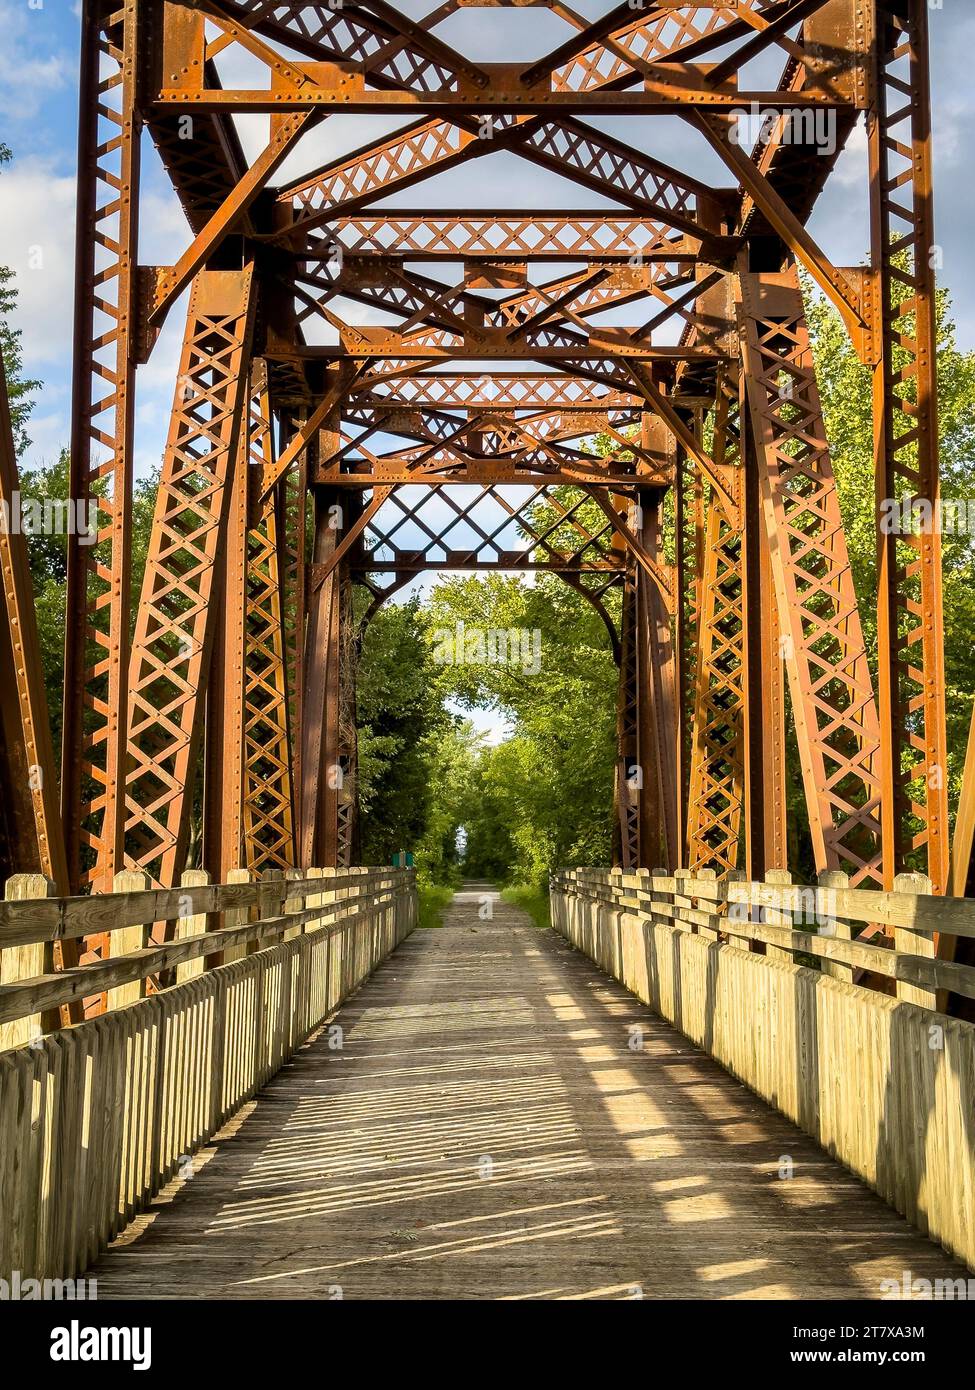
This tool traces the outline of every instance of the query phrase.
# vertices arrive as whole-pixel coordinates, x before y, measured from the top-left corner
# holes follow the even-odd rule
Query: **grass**
[[[449,886],[441,884],[427,884],[418,886],[418,927],[423,928],[440,928],[443,924],[443,913],[453,898],[455,890]]]
[[[547,891],[536,886],[522,885],[514,885],[501,890],[503,900],[525,911],[531,918],[536,927],[547,928],[551,926],[549,897]]]

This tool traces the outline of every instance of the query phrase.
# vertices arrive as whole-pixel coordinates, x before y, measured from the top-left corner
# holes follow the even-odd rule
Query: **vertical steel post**
[[[879,713],[884,734],[880,754],[884,883],[889,888],[897,872],[917,867],[928,873],[937,894],[948,890],[949,842],[939,490],[936,311],[927,0],[877,0],[875,108],[868,113],[874,269],[879,269],[881,355],[874,372],[875,473],[878,505],[878,633]]]
[[[139,342],[137,253],[141,118],[136,105],[141,36],[141,0],[83,0],[82,27],[72,406],[70,496],[78,503],[97,505],[98,544],[84,544],[77,534],[69,537],[62,772],[62,801],[70,887],[110,891],[115,873],[122,869],[125,812],[127,683],[129,654],[132,471],[135,367],[142,354]]]

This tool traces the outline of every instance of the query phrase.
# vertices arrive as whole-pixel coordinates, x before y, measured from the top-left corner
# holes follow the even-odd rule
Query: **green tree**
[[[461,773],[463,758],[457,719],[445,710],[443,685],[427,634],[427,619],[415,597],[405,604],[391,603],[380,610],[365,633],[357,679],[357,701],[363,862],[383,864],[400,848],[413,849],[421,866],[431,873],[447,871],[459,821],[452,819],[449,790]]]
[[[611,854],[617,672],[603,620],[585,600],[556,576],[540,574],[532,585],[498,574],[446,579],[435,588],[429,603],[431,636],[440,643],[453,633],[455,658],[459,622],[469,631],[518,631],[530,660],[457,660],[443,667],[450,694],[464,706],[494,709],[513,724],[513,735],[498,747],[485,749],[478,760],[464,819],[467,836],[465,872],[531,884],[542,882],[550,866],[567,863],[607,863]],[[475,644],[462,654],[480,655]]]
[[[61,735],[63,670],[66,612],[65,608],[68,542],[67,528],[62,525],[53,530],[28,535],[28,552],[36,607],[39,641],[53,733],[57,749]],[[20,492],[25,504],[31,501],[62,507],[62,515],[66,515],[66,505],[70,495],[70,462],[68,452],[64,449],[55,463],[46,468],[21,469]],[[132,594],[139,596],[151,534],[157,478],[153,476],[138,481],[133,489],[132,566]],[[130,606],[131,626],[134,630],[138,605],[136,600]]]

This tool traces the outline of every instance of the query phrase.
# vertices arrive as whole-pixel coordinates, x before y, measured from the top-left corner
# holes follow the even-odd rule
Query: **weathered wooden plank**
[[[477,890],[450,908],[444,929],[417,933],[338,1012],[345,1046],[335,1051],[324,1032],[261,1092],[251,1113],[190,1184],[168,1189],[139,1238],[106,1252],[96,1267],[100,1297],[388,1299],[878,1298],[882,1279],[960,1277],[964,1272],[790,1122],[556,936],[534,928],[515,908],[496,902],[493,922],[477,918]],[[780,1003],[793,988],[790,965],[761,966],[781,986]],[[706,1001],[706,979],[684,977],[697,1015]],[[750,1004],[728,992],[721,999],[740,1028]],[[830,980],[831,989],[866,995]],[[778,1175],[785,1155],[792,1175]]]
[[[571,942],[596,960],[608,958],[608,941],[619,928],[639,936],[648,958],[646,998],[651,1005],[757,1092],[776,1105],[871,1185],[890,1203],[975,1267],[971,1213],[960,1209],[958,1194],[975,1186],[975,1153],[971,1141],[974,1075],[975,1027],[911,1000],[900,999],[838,980],[787,959],[764,958],[700,936],[680,923],[650,912],[608,911],[591,891],[591,884],[558,875],[553,891],[572,900],[555,914]],[[971,969],[858,942],[792,931],[788,927],[737,921],[733,930],[763,941],[871,969],[882,968],[913,985],[971,992]],[[956,1168],[950,1183],[941,1170],[949,1153]]]
[[[313,905],[284,917],[265,919],[131,952],[125,957],[69,969],[0,987],[0,1023],[43,1011],[58,1005],[153,975],[184,962],[244,943],[282,937],[292,926],[321,917],[321,907]],[[350,912],[354,915],[357,904],[371,902],[371,894],[361,894],[343,905],[340,924],[325,930],[346,931]]]
[[[109,894],[31,901],[0,901],[0,950],[47,941],[77,938],[154,922],[175,921],[181,914],[194,915],[247,907],[272,915],[280,915],[284,900],[285,885],[270,880],[258,883],[208,885],[187,889],[182,887],[121,894]],[[296,897],[315,891],[314,878],[289,883],[287,891]],[[385,870],[369,869],[363,883],[367,892],[388,877]],[[409,882],[409,871],[393,871],[399,884]],[[337,870],[339,875],[347,875],[349,870]]]
[[[28,945],[11,946],[0,936],[0,987],[35,978],[49,970],[53,962],[50,947],[40,943]],[[24,1010],[22,1014],[0,1023],[0,1050],[20,1046],[41,1033],[43,1004],[35,1009]],[[49,899],[54,891],[53,882],[41,874],[17,874],[7,881],[5,890],[8,901],[15,902]]]

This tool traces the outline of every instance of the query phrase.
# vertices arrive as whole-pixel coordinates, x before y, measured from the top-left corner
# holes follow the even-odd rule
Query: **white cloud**
[[[0,263],[14,269],[19,300],[12,321],[21,330],[25,372],[45,382],[28,429],[33,443],[28,460],[33,464],[51,460],[68,441],[70,424],[70,391],[74,290],[74,235],[76,190],[74,178],[57,174],[49,160],[27,158],[16,160],[0,177],[4,206],[15,213],[0,220]],[[158,466],[166,435],[185,315],[185,298],[174,306],[148,363],[137,374],[136,471]],[[171,263],[189,241],[189,231],[178,202],[170,192],[144,192],[140,208],[141,258],[144,263]]]
[[[50,23],[44,11],[31,9],[25,4],[15,6],[0,0],[0,32],[4,36],[0,50],[0,115],[12,124],[33,121],[51,93],[64,87],[74,80],[74,63],[69,55],[49,46]]]
[[[14,324],[23,329],[24,362],[29,373],[42,375],[42,368],[53,363],[66,364],[70,358],[74,263],[75,178],[58,175],[48,160],[26,158],[17,160],[0,175],[0,191],[7,214],[0,222],[0,263],[13,268],[19,297]]]

